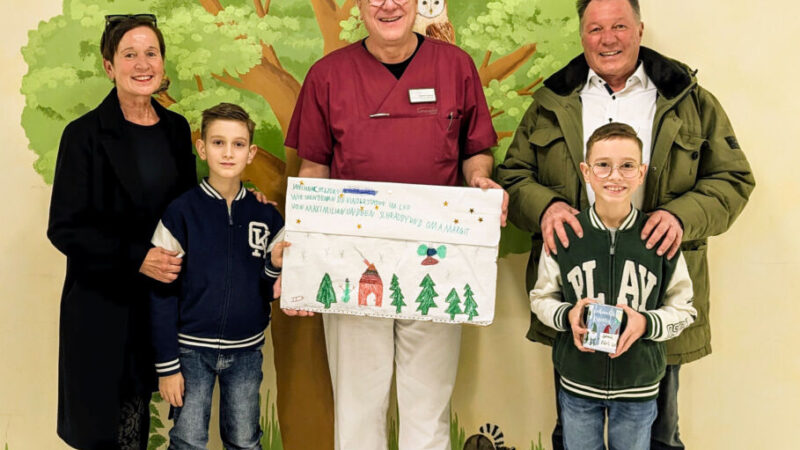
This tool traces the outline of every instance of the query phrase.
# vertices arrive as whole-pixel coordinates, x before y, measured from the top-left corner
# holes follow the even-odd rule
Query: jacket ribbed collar
[[[636,208],[632,206],[631,211],[628,215],[623,221],[618,230],[623,231],[632,228],[638,216],[639,212]],[[592,205],[589,211],[589,218],[591,223],[594,228],[601,230],[608,230],[597,213],[595,209],[595,205]]]
[[[210,184],[207,177],[201,181],[200,186],[201,190],[207,195],[215,199],[220,200],[224,200],[224,197],[215,190]],[[244,198],[247,191],[244,186],[240,182],[240,189],[233,201],[238,201]]]

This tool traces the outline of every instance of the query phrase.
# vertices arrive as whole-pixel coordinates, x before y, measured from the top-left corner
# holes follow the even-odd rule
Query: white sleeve
[[[537,281],[530,293],[531,310],[541,322],[550,327],[559,331],[565,331],[570,327],[566,315],[573,305],[563,301],[562,292],[562,281],[559,266],[555,259],[547,254],[543,247],[539,260]]]
[[[169,251],[178,251],[178,257],[184,257],[185,252],[180,243],[165,225],[160,220],[151,240],[152,244],[157,247],[161,247]]]
[[[647,319],[649,332],[643,337],[656,341],[665,341],[676,337],[696,319],[697,312],[693,305],[693,288],[686,263],[682,253],[680,253],[676,267],[667,287],[661,308],[643,313]]]

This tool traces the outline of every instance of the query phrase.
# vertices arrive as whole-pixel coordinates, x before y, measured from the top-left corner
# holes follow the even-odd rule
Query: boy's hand
[[[159,377],[159,390],[161,397],[171,405],[175,407],[183,407],[184,383],[184,379],[181,373],[179,371],[178,373],[163,377]]]
[[[153,247],[148,252],[140,267],[139,272],[151,278],[164,283],[170,283],[176,280],[181,270],[182,259],[177,256],[179,252],[166,250],[160,247]]]
[[[616,353],[610,354],[610,358],[617,358],[628,350],[636,340],[637,340],[646,332],[646,319],[642,314],[626,305],[617,305],[624,310],[627,316],[627,325],[619,340]]]
[[[268,198],[261,192],[251,188],[248,188],[248,191],[252,193],[255,197],[258,202],[262,204],[270,204],[276,207],[278,207],[277,202],[268,200]]]
[[[282,268],[283,260],[283,253],[285,248],[291,246],[291,243],[286,241],[282,241],[274,244],[271,254],[271,263],[273,267],[278,268]]]
[[[597,303],[593,300],[588,298],[583,298],[574,305],[568,314],[568,318],[573,336],[574,345],[582,352],[586,352],[593,353],[595,350],[586,348],[582,345],[584,336],[588,333],[588,329],[587,329],[583,319],[585,307],[590,303]]]
[[[304,317],[314,316],[314,312],[301,310],[297,310],[281,308],[281,309],[285,315],[293,317],[297,316]],[[282,275],[279,275],[273,287],[273,296],[276,300],[280,297],[281,293],[281,279]],[[274,249],[273,252],[274,255]]]

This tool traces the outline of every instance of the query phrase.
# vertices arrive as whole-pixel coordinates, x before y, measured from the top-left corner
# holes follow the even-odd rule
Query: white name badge
[[[410,103],[414,104],[421,103],[436,103],[436,93],[434,88],[426,88],[424,89],[409,89],[409,95]]]

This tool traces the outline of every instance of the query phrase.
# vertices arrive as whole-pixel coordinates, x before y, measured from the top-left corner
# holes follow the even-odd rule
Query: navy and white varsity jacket
[[[273,206],[260,203],[242,186],[229,208],[224,198],[204,179],[198,186],[180,196],[169,205],[152,238],[153,245],[178,252],[183,259],[182,270],[177,280],[170,284],[159,284],[151,292],[152,341],[155,349],[156,372],[160,377],[180,372],[179,347],[214,349],[229,352],[256,347],[264,342],[264,331],[269,321],[272,286],[280,271],[270,265],[270,253],[275,243],[283,239],[283,218]]]

